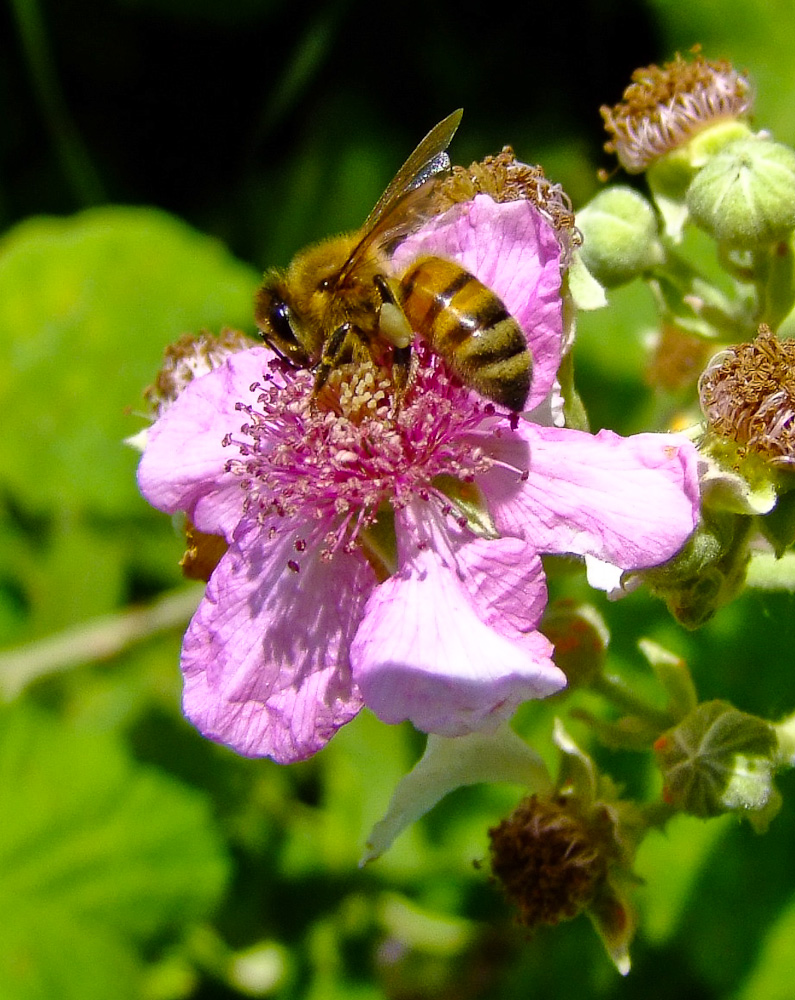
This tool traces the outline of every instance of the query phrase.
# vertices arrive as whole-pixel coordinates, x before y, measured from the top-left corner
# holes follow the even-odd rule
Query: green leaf
[[[0,713],[0,896],[5,928],[13,926],[13,933],[0,935],[0,983],[18,982],[14,1000],[43,997],[128,997],[124,969],[136,968],[136,945],[206,918],[223,891],[229,867],[203,797],[168,777],[128,759],[117,742],[107,734],[79,734],[19,704]],[[75,973],[78,965],[85,966],[82,984]],[[122,986],[111,985],[121,969]]]
[[[140,426],[128,414],[140,402],[142,390],[152,381],[166,345],[184,332],[227,325],[251,328],[251,301],[258,275],[231,257],[223,246],[164,213],[149,209],[105,207],[67,218],[33,218],[17,226],[0,242],[0,405],[3,415],[0,457],[4,485],[21,504],[34,511],[90,508],[104,515],[125,511],[136,498],[134,475],[137,456],[121,442]]]
[[[664,831],[652,830],[639,847],[634,869],[643,882],[636,899],[642,912],[641,928],[646,939],[658,945],[664,944],[676,933],[700,874],[731,824],[727,816],[707,822],[680,814],[670,821]]]
[[[0,891],[0,905],[4,914],[3,939],[0,948],[0,1000],[102,1000],[136,1000],[140,997],[141,963],[132,947],[99,924],[75,922],[70,912],[50,907],[44,921],[39,910],[39,900],[29,903],[16,897],[7,897]]]

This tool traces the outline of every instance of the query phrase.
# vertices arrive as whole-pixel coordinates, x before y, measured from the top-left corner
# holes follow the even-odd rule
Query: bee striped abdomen
[[[500,298],[474,276],[454,262],[435,257],[420,258],[410,267],[401,280],[401,305],[412,327],[450,367],[463,382],[488,398],[515,411],[523,409],[529,392],[532,374],[532,358],[524,335],[518,323],[508,312]]]

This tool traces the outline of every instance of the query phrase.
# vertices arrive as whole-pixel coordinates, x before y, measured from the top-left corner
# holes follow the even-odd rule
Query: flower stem
[[[636,696],[622,681],[615,677],[601,674],[592,682],[592,688],[628,714],[639,717],[661,731],[667,729],[671,726],[672,720],[667,712],[655,708]]]
[[[194,612],[203,591],[201,587],[192,586],[170,592],[146,607],[130,609],[70,628],[56,635],[0,653],[0,700],[11,700],[29,685],[40,678],[65,671],[81,664],[112,657],[133,645],[163,631],[184,627]]]

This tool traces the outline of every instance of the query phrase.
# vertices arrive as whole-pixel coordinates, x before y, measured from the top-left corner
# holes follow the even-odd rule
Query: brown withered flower
[[[628,888],[638,881],[631,870],[636,847],[646,828],[638,810],[630,802],[620,800],[611,779],[599,774],[591,758],[577,747],[557,720],[554,739],[561,752],[561,768],[555,788],[547,794],[537,794],[524,798],[510,816],[489,831],[492,872],[510,901],[518,908],[518,922],[532,929],[544,924],[553,925],[586,912],[615,964],[623,975],[630,971],[629,948],[637,920],[628,899]]]

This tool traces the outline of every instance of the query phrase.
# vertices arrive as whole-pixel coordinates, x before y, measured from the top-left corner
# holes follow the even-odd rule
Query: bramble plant
[[[643,586],[663,600],[682,627],[697,629],[748,587],[791,589],[795,584],[795,383],[793,379],[795,311],[795,151],[751,126],[752,86],[746,75],[698,53],[637,71],[621,102],[602,111],[612,151],[626,172],[646,175],[646,193],[615,179],[573,217],[564,192],[506,151],[440,182],[439,208],[390,249],[383,265],[395,274],[425,254],[454,260],[495,293],[522,328],[535,364],[527,410],[517,417],[462,383],[415,329],[411,375],[405,389],[395,386],[389,349],[342,359],[318,393],[313,374],[234,332],[185,338],[173,349],[150,397],[155,421],[141,438],[140,489],[153,506],[186,519],[186,572],[209,583],[183,643],[184,711],[203,734],[244,754],[292,763],[316,753],[365,706],[387,724],[408,720],[429,736],[425,756],[402,781],[368,844],[366,861],[381,855],[404,828],[455,787],[482,781],[522,780],[527,796],[489,831],[491,870],[529,929],[588,913],[619,970],[626,974],[635,926],[633,861],[642,839],[680,812],[708,820],[731,812],[763,832],[781,807],[774,774],[795,764],[795,715],[782,721],[757,718],[717,696],[701,702],[686,663],[654,641],[636,637],[658,689],[640,694],[613,675],[608,626],[587,601],[548,600],[546,581],[571,573],[571,556],[584,560],[590,582],[618,599]],[[659,310],[649,381],[679,394],[670,426],[623,438],[607,430],[592,434],[573,384],[577,311],[611,308],[611,290],[632,282],[647,283]],[[598,745],[646,755],[659,773],[657,792],[642,800],[624,791],[569,734],[570,719],[585,725]],[[557,777],[509,725],[520,704],[556,695]],[[710,240],[688,241],[695,228]]]
[[[529,998],[789,1000],[795,975],[795,773],[795,489],[795,105],[794,8],[749,0],[710,4],[573,5],[570,31],[543,32],[531,7],[501,18],[435,4],[433,16],[363,4],[147,0],[101,5],[100,22],[33,0],[12,0],[4,34],[0,271],[0,904],[0,1000],[231,1000],[525,1000]],[[388,175],[433,120],[438,120],[384,190]]]

